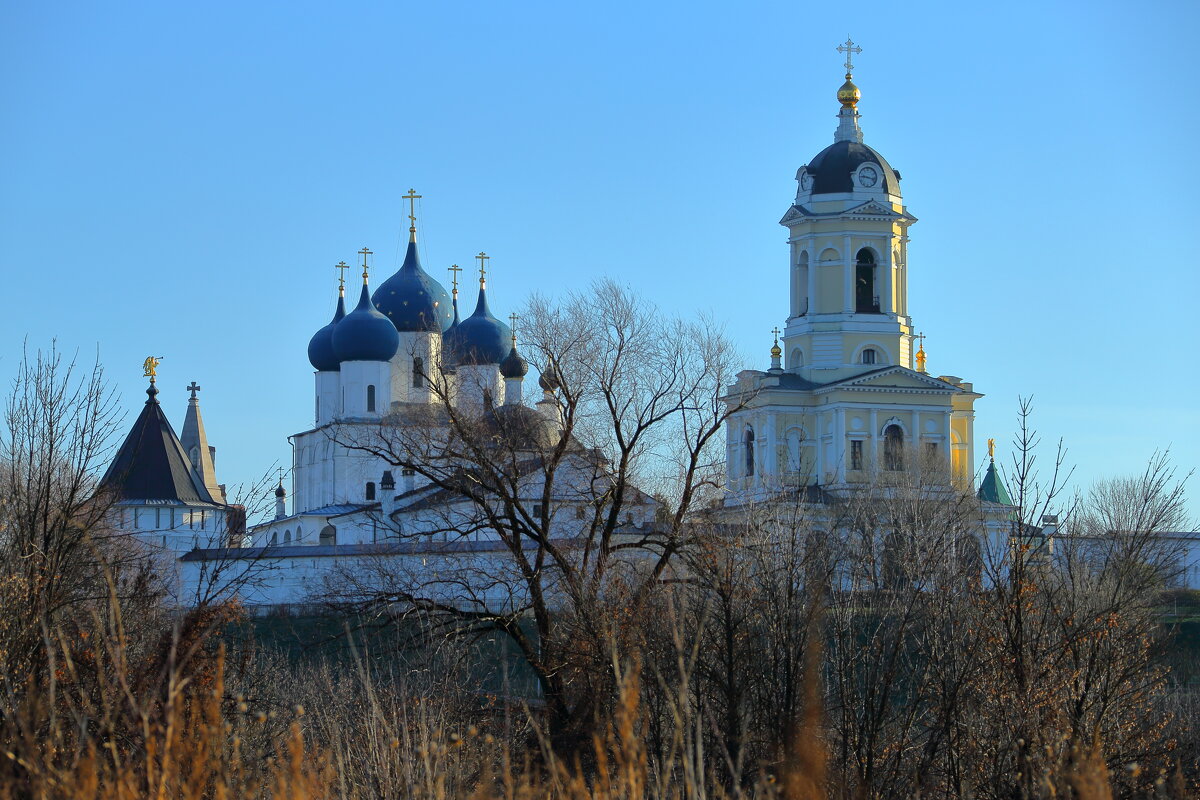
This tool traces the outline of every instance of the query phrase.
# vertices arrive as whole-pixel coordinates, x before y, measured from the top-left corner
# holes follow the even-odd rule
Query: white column
[[[844,309],[844,313],[853,313],[855,309],[855,283],[856,261],[851,251],[851,238],[848,234],[843,239]]]

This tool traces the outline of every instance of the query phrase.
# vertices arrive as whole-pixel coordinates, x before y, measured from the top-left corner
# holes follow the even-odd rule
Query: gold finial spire
[[[339,271],[338,282],[339,280],[339,296],[344,297],[345,271],[349,266],[344,260],[339,262],[335,265],[335,269]]]
[[[156,376],[156,369],[159,363],[164,359],[161,357],[149,356],[144,361],[143,365],[144,373],[144,377],[149,377],[151,382],[154,383]]]
[[[995,440],[994,438],[990,438],[987,440],[988,452],[990,460],[994,461]]]
[[[844,65],[846,69],[845,82],[838,90],[837,97],[842,106],[848,108],[853,108],[861,98],[861,93],[857,86],[852,82],[852,74],[853,68],[852,55],[862,52],[862,48],[854,43],[848,36],[846,42],[836,47],[837,51],[847,54]]]
[[[516,329],[517,321],[520,317],[514,311],[509,318],[511,323],[511,337],[513,348],[515,349],[517,337],[516,334]]]
[[[771,331],[774,337],[774,343],[771,349],[771,354],[772,358],[780,358],[782,351],[779,345],[779,340],[778,338],[780,331],[777,326]]]
[[[916,337],[919,341],[919,348],[915,356],[917,372],[926,373],[926,355],[923,344],[926,337],[922,332]]]
[[[479,272],[480,274],[480,289],[486,288],[486,261],[491,258],[486,253],[481,251],[475,258],[480,262]]]
[[[447,270],[451,272],[452,278],[452,292],[454,297],[457,297],[458,289],[458,274],[463,269],[456,264],[452,264]]]
[[[415,193],[415,189],[410,188],[409,193],[402,197],[408,200],[410,205],[410,211],[409,215],[410,223],[410,241],[415,241],[415,236],[416,230],[415,223],[416,219],[415,214],[415,200],[423,197]]]
[[[362,257],[363,261],[362,265],[363,269],[362,278],[363,276],[364,285],[366,285],[368,281],[368,269],[367,258],[369,255],[373,255],[373,251],[371,251],[365,246],[358,252]]]

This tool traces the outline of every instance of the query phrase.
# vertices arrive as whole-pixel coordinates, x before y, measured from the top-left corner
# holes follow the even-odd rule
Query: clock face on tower
[[[861,169],[858,174],[858,180],[861,186],[868,188],[874,186],[878,181],[878,172],[873,168],[868,166]]]
[[[812,176],[806,171],[802,172],[800,181],[801,183],[801,187],[804,191],[808,191],[811,187],[812,183]]]

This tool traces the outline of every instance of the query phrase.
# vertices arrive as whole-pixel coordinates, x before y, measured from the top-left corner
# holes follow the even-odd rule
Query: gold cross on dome
[[[454,293],[457,294],[458,278],[458,274],[463,269],[456,264],[452,264],[448,269],[452,275],[452,288]]]
[[[778,337],[781,331],[780,331],[777,326],[771,330],[774,336],[774,344],[778,345]]]
[[[511,336],[514,347],[516,343],[516,327],[517,321],[520,317],[515,312],[511,314],[509,318],[511,322]]]
[[[916,337],[919,341],[919,349],[923,351],[923,344],[926,336],[922,331]]]
[[[197,392],[201,390],[201,387],[193,380],[190,385],[186,387],[186,390],[190,392],[192,400],[197,398]]]
[[[349,268],[349,266],[344,260],[339,262],[335,265],[335,269],[339,271],[339,288],[343,288],[345,280],[344,274],[345,270]]]
[[[410,202],[410,211],[409,215],[410,223],[410,232],[415,232],[415,200],[423,197],[415,193],[414,189],[410,188],[409,193],[402,197]]]
[[[365,283],[369,275],[368,274],[367,256],[373,255],[373,251],[371,251],[365,246],[358,252],[362,257],[363,261],[362,265],[363,269],[363,277]]]
[[[480,274],[480,285],[482,289],[485,286],[486,278],[486,261],[491,258],[486,253],[481,251],[475,258],[480,261],[480,266],[479,270]]]
[[[848,74],[852,72],[853,69],[852,56],[862,52],[862,48],[856,45],[848,36],[847,41],[836,48],[838,52],[845,53],[846,57],[844,65]]]

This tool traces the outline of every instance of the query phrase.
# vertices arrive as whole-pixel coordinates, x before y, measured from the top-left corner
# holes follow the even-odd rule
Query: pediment
[[[856,217],[893,218],[898,218],[904,215],[895,211],[889,206],[874,200],[869,200],[864,203],[848,210],[844,212],[845,216]]]
[[[957,387],[933,377],[901,366],[891,366],[857,376],[848,378],[829,385],[829,389],[842,388],[867,389],[893,389],[934,390],[952,392],[961,391]]]
[[[800,220],[813,216],[808,213],[799,205],[792,205],[780,221],[780,225],[788,226]]]

